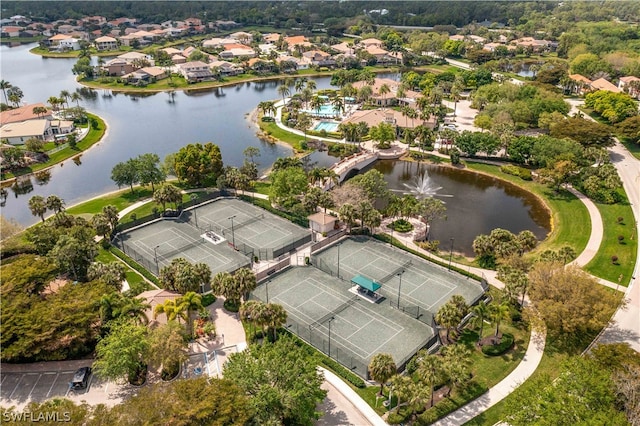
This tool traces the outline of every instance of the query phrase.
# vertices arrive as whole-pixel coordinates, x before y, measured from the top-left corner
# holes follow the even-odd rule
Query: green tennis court
[[[367,377],[367,367],[370,360],[376,353],[388,353],[392,355],[397,365],[402,366],[422,347],[435,343],[434,332],[430,326],[394,309],[387,303],[372,303],[351,290],[353,284],[331,276],[313,267],[293,267],[273,276],[267,281],[262,283],[252,294],[257,299],[283,305],[288,314],[287,328],[323,352],[329,354],[347,367],[363,377]]]
[[[236,199],[224,198],[202,204],[183,213],[186,220],[204,230],[211,230],[223,236],[246,254],[251,251],[261,259],[273,259],[311,241],[311,233],[309,229],[303,228],[252,204]]]
[[[385,243],[366,237],[351,237],[312,255],[312,263],[320,269],[348,281],[359,275],[364,276],[382,285],[378,292],[388,299],[389,303],[406,307],[418,307],[433,314],[455,294],[462,295],[469,304],[475,303],[485,293],[479,282],[447,269]],[[398,304],[398,291],[400,295],[400,301]]]

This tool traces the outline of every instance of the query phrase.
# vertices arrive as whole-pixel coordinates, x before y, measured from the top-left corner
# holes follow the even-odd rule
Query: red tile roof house
[[[3,37],[19,37],[21,32],[24,31],[24,27],[12,26],[5,26],[3,27],[2,27],[0,35]]]
[[[314,66],[335,66],[335,60],[331,56],[331,55],[325,52],[317,50],[310,50],[312,51],[302,52],[303,57],[309,59]]]
[[[602,90],[609,91],[615,93],[620,93],[621,91],[618,87],[607,80],[603,78],[599,78],[591,83],[591,88],[594,90]]]
[[[36,103],[0,112],[0,125],[4,125],[10,123],[22,122],[30,120],[41,119],[51,119],[52,115],[51,110],[48,109],[44,103]],[[37,114],[33,112],[33,109],[38,107],[43,108],[47,108],[47,112],[44,114]]]

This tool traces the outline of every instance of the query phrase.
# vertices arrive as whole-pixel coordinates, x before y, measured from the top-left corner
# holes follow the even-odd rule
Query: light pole
[[[235,248],[235,241],[234,224],[234,218],[237,216],[235,215],[231,216],[227,219],[231,220],[232,234],[232,243],[234,250]]]
[[[160,246],[161,245],[158,245],[154,247],[154,256],[156,267],[156,268],[159,274],[159,267],[158,263],[157,250]]]
[[[330,359],[331,357],[331,323],[335,318],[336,317],[331,317],[328,321],[328,355]]]
[[[340,247],[341,243],[337,245],[337,275],[339,279],[340,277]]]
[[[397,309],[399,309],[399,305],[401,294],[402,275],[404,274],[405,270],[402,270],[402,271],[396,274],[399,278],[398,296],[397,299]]]
[[[450,239],[451,243],[450,250],[449,263],[448,268],[449,272],[451,270],[452,254],[453,247],[454,243],[454,238],[452,238]]]
[[[198,210],[194,208],[193,210],[194,214],[196,228],[198,228],[197,211]],[[198,198],[197,194],[191,194],[190,196],[190,200],[193,201],[197,199]]]

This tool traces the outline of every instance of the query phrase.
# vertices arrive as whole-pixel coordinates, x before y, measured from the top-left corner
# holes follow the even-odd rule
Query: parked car
[[[72,380],[69,387],[73,390],[82,390],[87,388],[89,379],[91,375],[92,371],[91,367],[82,367],[75,372]]]

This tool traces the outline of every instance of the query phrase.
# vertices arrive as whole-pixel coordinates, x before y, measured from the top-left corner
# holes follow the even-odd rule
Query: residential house
[[[519,47],[522,47],[526,49],[530,49],[534,52],[539,52],[543,51],[548,50],[552,47],[552,43],[547,40],[538,40],[531,37],[525,37],[514,40],[510,43],[514,44]]]
[[[25,143],[29,139],[34,138],[42,140],[51,140],[53,135],[51,128],[51,124],[50,120],[44,119],[38,119],[36,120],[31,120],[6,124],[0,127],[0,139],[5,140],[10,144],[15,145],[20,145]]]
[[[253,37],[252,34],[246,32],[240,31],[241,32],[236,32],[229,35],[229,38],[239,41],[241,44],[248,45],[253,41]]]
[[[51,120],[50,123],[51,134],[55,136],[58,135],[67,135],[75,130],[75,127],[73,121],[65,120]]]
[[[174,54],[176,55],[171,56],[171,59],[174,64],[182,64],[187,62],[187,58],[179,54]]]
[[[0,35],[2,37],[19,37],[21,32],[25,29],[23,27],[13,26],[4,26],[1,28]]]
[[[76,38],[65,38],[67,39],[60,40],[56,48],[56,50],[61,51],[76,51],[81,49],[80,43],[78,39]]]
[[[121,59],[127,61],[125,62],[131,63],[137,60],[145,60],[151,63],[153,62],[152,57],[148,55],[138,52],[128,52],[117,56],[117,59]]]
[[[198,27],[203,25],[201,19],[193,17],[191,17],[186,19],[185,19],[184,23],[188,26],[193,27]]]
[[[209,63],[209,66],[212,70],[212,72],[216,73],[215,71],[219,72],[222,76],[230,76],[237,75],[242,73],[242,68],[235,64],[225,61],[213,61]]]
[[[572,92],[578,95],[583,95],[590,90],[592,82],[590,79],[579,74],[571,74],[567,77],[573,82],[571,92]]]
[[[640,78],[633,76],[624,76],[619,79],[618,88],[622,91],[637,99],[640,99]]]
[[[383,64],[388,63],[402,63],[402,52],[395,52],[391,53],[384,49],[371,45],[364,50],[376,58],[377,63]]]
[[[214,24],[217,29],[220,30],[229,30],[240,26],[242,25],[235,22],[236,21],[228,20],[216,20]]]
[[[71,36],[63,34],[57,34],[47,39],[47,43],[49,47],[57,47],[59,44],[61,40],[72,38]]]
[[[369,39],[360,40],[358,44],[360,46],[366,49],[369,47],[373,47],[382,48],[383,44],[381,40],[373,38],[367,38]]]
[[[178,49],[171,47],[166,48],[160,49],[160,50],[165,52],[166,53],[170,56],[172,56],[178,54],[182,54],[182,51]]]
[[[374,110],[358,110],[356,111],[343,121],[343,123],[356,123],[364,122],[370,127],[378,126],[379,124],[384,123],[390,124],[396,127],[407,128],[414,128],[420,125],[424,125],[433,129],[435,126],[436,122],[435,118],[425,121],[419,118],[413,119],[407,117],[400,112],[393,109],[376,109]]]
[[[219,48],[224,48],[225,45],[238,45],[242,47],[244,47],[243,45],[239,45],[236,40],[228,38],[211,38],[213,39],[205,40],[203,43],[203,47],[206,48],[218,49]]]
[[[595,91],[599,90],[603,90],[608,91],[615,93],[619,93],[622,91],[618,87],[607,80],[603,78],[599,78],[591,83],[590,88]]]
[[[63,34],[70,34],[80,29],[80,27],[72,25],[66,24],[62,25],[59,25],[57,29],[58,33]]]
[[[123,76],[131,73],[137,69],[131,62],[124,59],[119,58],[115,58],[108,61],[102,66],[102,70],[109,76]]]
[[[287,44],[288,52],[292,52],[296,50],[301,51],[312,46],[305,36],[292,36],[288,37],[285,37],[284,40]]]
[[[455,35],[451,35],[449,36],[449,40],[458,41],[464,41],[466,36],[457,34]]]
[[[161,68],[157,67],[144,67],[122,77],[126,78],[129,84],[134,84],[139,85],[152,83],[167,77],[166,71]]]
[[[51,119],[52,117],[51,110],[48,109],[44,103],[36,103],[34,104],[30,104],[20,107],[0,112],[0,125],[5,125],[5,124],[21,122],[37,119]],[[43,114],[37,114],[33,112],[34,108],[47,108],[47,112]]]
[[[292,56],[286,55],[282,55],[274,60],[280,65],[282,72],[293,72],[297,70],[304,70],[309,68],[311,64],[310,60],[306,58],[297,58]]]
[[[372,91],[371,101],[376,105],[385,107],[399,103],[398,92],[401,83],[394,80],[383,78],[375,78],[374,83],[371,87]],[[420,95],[419,93],[409,90],[405,90],[405,94],[403,98],[401,98],[401,102],[405,104],[412,104]],[[352,86],[358,90],[368,84],[363,81],[353,82]],[[389,89],[389,93],[381,93],[382,89],[384,85]]]
[[[98,51],[113,50],[118,49],[118,41],[114,37],[106,36],[95,38],[94,43]]]
[[[224,51],[219,54],[220,58],[225,59],[232,59],[237,58],[244,59],[251,58],[256,56],[256,52],[252,49],[247,47],[241,48],[232,48]]]
[[[178,70],[181,75],[190,83],[202,81],[214,79],[214,76],[208,64],[200,61],[192,61],[177,65]]]
[[[137,21],[136,18],[135,18],[122,17],[118,18],[108,22],[108,26],[109,25],[113,27],[117,27],[121,25],[131,26],[135,25]]]
[[[281,36],[281,34],[275,33],[271,33],[267,34],[264,34],[262,37],[263,42],[269,44],[273,44],[277,43]]]
[[[327,67],[335,65],[335,61],[330,54],[319,50],[313,50],[307,51],[302,53],[302,56],[310,61],[313,66],[320,66]]]
[[[187,33],[187,29],[186,25],[185,27],[176,27],[166,28],[164,31],[165,35],[171,37],[180,37]]]
[[[342,42],[342,43],[331,45],[331,48],[342,54],[349,55],[353,55],[355,54],[355,50],[351,44],[352,43]]]
[[[276,46],[272,44],[266,43],[262,43],[264,44],[259,44],[258,47],[260,49],[260,53],[264,55],[269,55],[272,51],[276,51]]]

